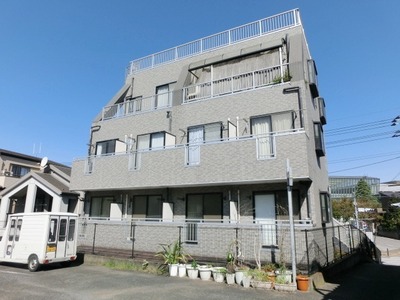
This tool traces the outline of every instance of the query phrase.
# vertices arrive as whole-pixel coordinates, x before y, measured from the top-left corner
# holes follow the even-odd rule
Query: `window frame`
[[[331,200],[328,193],[326,192],[320,192],[319,198],[320,197],[321,217],[321,221],[323,224],[328,223],[330,223],[332,218],[331,219],[332,213],[331,204]]]
[[[325,156],[325,146],[323,129],[322,124],[319,122],[314,122],[313,127],[314,132],[315,148],[317,156],[320,157]]]
[[[162,194],[155,194],[153,195],[134,195],[131,201],[132,201],[132,209],[131,214],[132,218],[135,218],[134,215],[145,215],[145,219],[151,218],[152,219],[162,219],[163,207],[163,199]],[[158,209],[160,214],[156,217],[152,216],[153,217],[149,217],[150,199],[152,197],[156,197],[160,198],[155,200],[159,200],[159,205]],[[134,200],[140,197],[143,197],[145,201],[145,213],[139,213],[135,212],[135,203],[137,202]],[[148,220],[151,221],[153,220]]]
[[[116,149],[117,139],[109,139],[111,140],[107,140],[96,142],[96,147],[95,152],[96,156],[108,155],[111,154],[115,153]],[[99,147],[99,146],[103,144],[107,145],[106,146],[105,151],[104,153],[102,149],[102,153],[98,153]],[[113,144],[113,151],[108,151],[112,149],[108,149],[111,147],[112,147],[112,142]]]
[[[221,121],[216,121],[218,122],[214,122],[197,125],[187,127],[187,133],[188,131],[187,138],[187,142],[189,145],[189,138],[190,130],[192,130],[196,128],[202,128],[203,130],[203,139],[202,143],[206,143],[215,142],[221,141],[223,138],[223,122]],[[214,126],[219,126],[219,138],[215,139],[207,139],[207,127],[211,127]]]
[[[223,216],[223,193],[217,192],[213,192],[215,193],[194,193],[186,194],[185,213],[185,219],[190,221],[187,222],[201,221],[204,222],[222,222]],[[190,197],[194,197],[195,196],[200,196],[201,198],[201,212],[202,218],[197,220],[191,220],[193,219],[188,218],[188,212]],[[205,213],[205,201],[207,201],[206,197],[211,195],[218,196],[219,196],[220,205],[219,206],[219,215],[217,214],[213,214],[213,215]],[[220,217],[218,219],[214,218],[204,218],[204,216],[216,216]]]

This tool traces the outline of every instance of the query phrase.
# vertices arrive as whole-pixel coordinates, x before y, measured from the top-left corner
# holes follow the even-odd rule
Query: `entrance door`
[[[261,242],[263,246],[271,246],[276,245],[276,220],[275,199],[273,194],[262,194],[258,195],[255,195],[255,220],[257,224],[261,224]]]

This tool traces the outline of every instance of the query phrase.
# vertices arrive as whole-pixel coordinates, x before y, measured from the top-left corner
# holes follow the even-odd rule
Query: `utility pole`
[[[295,237],[294,226],[293,213],[292,192],[293,182],[292,171],[290,167],[289,159],[287,159],[286,173],[287,177],[287,181],[288,201],[288,207],[289,213],[291,246],[292,268],[292,282],[295,282],[296,274],[296,250]],[[283,250],[282,248],[281,251]]]

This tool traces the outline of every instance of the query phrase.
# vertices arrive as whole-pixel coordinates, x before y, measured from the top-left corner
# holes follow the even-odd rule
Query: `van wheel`
[[[29,271],[34,272],[38,270],[40,265],[39,262],[37,255],[34,255],[34,254],[30,256],[28,260],[28,267]]]

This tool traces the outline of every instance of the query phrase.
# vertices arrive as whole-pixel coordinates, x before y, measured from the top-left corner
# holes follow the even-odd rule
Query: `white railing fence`
[[[126,76],[128,76],[139,72],[142,70],[153,68],[160,65],[188,57],[240,42],[259,36],[267,34],[295,26],[301,25],[300,15],[298,9],[288,11],[257,21],[247,24],[219,33],[197,40],[172,48],[132,61],[128,65],[126,72]]]

